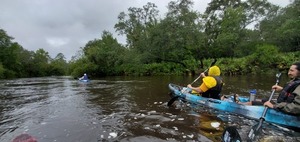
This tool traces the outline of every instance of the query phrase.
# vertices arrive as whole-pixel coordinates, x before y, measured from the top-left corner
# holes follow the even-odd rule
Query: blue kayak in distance
[[[263,113],[265,107],[263,106],[253,106],[240,104],[230,101],[225,101],[209,98],[207,98],[195,95],[192,94],[187,91],[182,91],[184,87],[170,83],[168,86],[171,91],[173,97],[178,97],[178,99],[184,100],[193,103],[197,104],[218,110],[228,112],[234,114],[240,115],[248,118],[257,120],[260,119]],[[290,115],[274,109],[269,108],[267,110],[265,118],[264,118],[266,122],[271,123],[277,124],[281,126],[294,129],[298,131],[299,131],[300,127],[300,116]],[[243,98],[244,99],[243,97],[239,98],[239,99]]]
[[[80,80],[79,78],[79,82],[90,82],[90,80],[88,79],[82,79]]]

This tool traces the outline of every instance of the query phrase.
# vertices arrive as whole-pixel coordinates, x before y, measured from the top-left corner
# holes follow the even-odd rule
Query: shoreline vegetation
[[[48,52],[41,48],[36,51],[29,51],[25,49],[18,43],[13,41],[13,37],[9,36],[4,29],[0,29],[0,79],[31,77],[54,76],[70,75],[77,78],[86,73],[93,78],[108,76],[144,76],[167,75],[194,75],[198,74],[207,68],[214,59],[218,59],[216,63],[220,68],[223,75],[268,74],[272,74],[278,71],[287,71],[291,63],[299,61],[300,53],[300,23],[299,19],[300,11],[300,0],[293,0],[290,4],[285,7],[280,7],[266,1],[218,1],[212,0],[208,5],[205,12],[201,13],[192,9],[194,1],[180,0],[169,1],[168,10],[163,18],[159,14],[157,7],[154,3],[148,3],[142,7],[131,7],[125,12],[121,12],[117,18],[118,22],[114,26],[117,33],[126,37],[126,45],[119,43],[110,31],[103,31],[101,37],[96,39],[91,40],[74,55],[70,61],[66,61],[64,56],[61,52],[54,58],[50,57]],[[254,28],[247,28],[254,24]]]

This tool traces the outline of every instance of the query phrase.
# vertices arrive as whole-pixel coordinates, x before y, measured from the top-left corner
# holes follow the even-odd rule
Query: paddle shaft
[[[201,73],[205,73],[209,70],[210,66],[211,67],[215,64],[217,60],[215,58],[214,60],[209,67],[209,68],[207,68],[204,72]],[[190,82],[191,85],[197,81],[197,80],[201,78],[201,74],[191,83]],[[181,92],[185,93],[187,89],[187,88]]]
[[[265,117],[268,107],[265,107],[262,115],[263,119]],[[275,92],[275,89],[273,89],[273,90],[270,97],[268,101],[270,101],[272,98]],[[276,84],[277,86],[277,83]]]
[[[203,73],[207,72],[209,69],[211,67],[216,63],[217,59],[214,59],[214,60],[209,67],[209,68],[206,69]],[[197,80],[201,78],[201,75],[199,75],[191,84],[191,85],[197,81]]]
[[[254,131],[255,132],[259,131],[259,129],[260,129],[262,125],[264,120],[265,120],[266,113],[268,109],[268,107],[265,107],[262,115],[260,118],[260,120],[257,126]],[[273,95],[274,95],[275,91],[275,89],[273,89],[272,93],[269,99],[269,102],[271,100]],[[256,135],[253,136],[253,134],[251,134],[251,131],[248,136],[250,139],[254,139],[251,137],[253,137]]]
[[[265,107],[262,115],[261,120],[263,117],[263,120],[265,116],[267,111],[268,107]],[[274,89],[273,89],[271,94],[268,100],[269,101],[271,101],[274,94],[276,90]],[[278,75],[277,76],[276,84],[274,85],[278,85],[279,81],[280,74]]]
[[[248,140],[246,141],[252,141],[256,134],[259,130],[261,128],[262,124],[265,119],[266,113],[268,109],[268,107],[265,107],[261,117],[260,118],[259,124],[258,122],[256,129],[255,127],[255,130],[251,129],[251,130],[248,135]],[[276,80],[276,84],[274,85],[278,85],[280,76],[281,76],[281,73],[280,73],[276,75],[277,79]],[[268,100],[269,101],[271,100],[276,90],[274,89],[273,89],[271,94]],[[255,124],[254,126],[256,126]]]
[[[191,84],[190,82],[191,85],[197,81],[197,80],[201,78],[201,75],[199,75]],[[207,68],[203,73],[207,72],[208,70]]]

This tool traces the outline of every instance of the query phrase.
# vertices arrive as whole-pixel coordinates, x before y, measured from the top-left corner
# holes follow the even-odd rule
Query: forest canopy
[[[249,0],[245,1],[239,0],[230,0],[224,1],[216,0],[212,0],[208,5],[205,12],[201,13],[195,10],[192,0],[175,0],[170,2],[167,6],[168,10],[163,18],[159,14],[159,10],[155,4],[149,2],[142,7],[130,7],[127,11],[121,12],[117,18],[118,22],[114,26],[117,33],[126,37],[126,44],[120,44],[110,31],[103,31],[100,39],[92,39],[74,55],[68,63],[61,52],[53,59],[49,56],[48,52],[41,48],[34,52],[25,49],[17,43],[2,29],[0,31],[0,78],[25,77],[30,77],[56,75],[71,75],[75,77],[81,76],[84,72],[94,77],[117,75],[159,75],[193,73],[198,72],[209,65],[212,59],[218,59],[217,63],[225,74],[235,74],[262,73],[266,70],[270,70],[278,68],[284,69],[288,69],[291,63],[299,60],[300,52],[300,0],[295,0],[285,7],[280,7],[271,3],[266,0]]]

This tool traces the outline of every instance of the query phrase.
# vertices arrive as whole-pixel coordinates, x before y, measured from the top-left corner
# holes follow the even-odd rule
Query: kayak
[[[209,98],[202,97],[200,96],[194,95],[183,89],[184,87],[170,83],[168,86],[171,91],[172,96],[174,97],[178,97],[178,99],[184,100],[188,102],[198,104],[200,105],[209,107],[217,110],[224,111],[234,114],[240,115],[248,118],[257,120],[261,118],[265,107],[263,106],[254,106],[239,104],[232,101],[220,100]],[[266,122],[271,123],[277,124],[281,126],[299,130],[300,126],[300,116],[290,115],[274,109],[268,108],[266,114],[264,118]],[[239,97],[239,100],[247,101],[248,100],[242,97]]]
[[[82,80],[79,79],[80,82],[90,82],[90,80],[88,79],[80,79]]]

